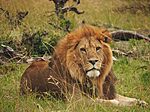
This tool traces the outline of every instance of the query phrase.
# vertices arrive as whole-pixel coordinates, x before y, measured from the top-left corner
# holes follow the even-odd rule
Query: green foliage
[[[22,44],[24,44],[24,45],[27,49],[28,53],[31,53],[31,55],[37,55],[38,57],[38,55],[41,56],[42,56],[46,53],[50,54],[49,50],[49,46],[44,44],[44,42],[43,38],[44,38],[41,34],[41,32],[37,31],[39,32],[37,32],[33,34],[32,35],[31,37],[24,40]]]
[[[30,39],[26,38],[28,39],[23,42],[22,43],[24,47],[25,47],[27,51],[30,55],[39,56],[44,56],[42,55],[47,54],[51,55],[53,53],[54,49],[54,47],[57,43],[57,41],[64,35],[60,35],[56,33],[54,34],[53,32],[49,32],[48,35],[44,36],[41,36],[41,32],[36,32],[34,36],[33,35]]]
[[[61,19],[60,22],[60,27],[63,27],[61,28],[67,30],[68,27],[68,30],[71,24],[70,20],[65,19]]]

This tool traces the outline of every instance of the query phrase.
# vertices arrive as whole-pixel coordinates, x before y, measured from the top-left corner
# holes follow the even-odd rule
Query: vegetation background
[[[17,52],[21,53],[25,56],[37,56],[50,55],[52,51],[53,47],[59,39],[63,38],[66,32],[61,29],[65,25],[65,21],[61,21],[55,16],[54,9],[54,3],[47,0],[0,0],[0,7],[6,10],[4,11],[0,10],[0,44],[8,45],[14,49]],[[144,107],[135,106],[133,107],[118,107],[110,105],[100,104],[88,102],[88,100],[81,97],[81,100],[67,102],[67,103],[53,99],[50,100],[45,98],[44,100],[39,99],[35,98],[35,94],[31,95],[33,96],[23,97],[19,95],[19,85],[21,76],[25,69],[27,68],[28,64],[24,63],[17,63],[16,60],[8,59],[4,59],[0,54],[0,59],[1,63],[0,68],[0,112],[98,112],[102,111],[107,112],[150,112],[150,106]],[[81,24],[82,19],[87,23],[94,25],[108,28],[110,31],[120,29],[130,30],[135,31],[142,34],[146,36],[150,35],[150,0],[81,0],[81,4],[77,8],[86,12],[80,15],[75,14],[69,11],[65,16],[67,20],[70,20],[71,24],[71,30],[72,30]],[[126,53],[131,52],[131,55],[125,56],[120,54],[114,54],[117,60],[114,64],[114,70],[116,75],[118,79],[116,86],[118,93],[123,95],[132,97],[139,98],[146,101],[150,104],[150,43],[142,41],[132,40],[126,42],[112,42],[112,49],[120,50]],[[14,23],[9,20],[5,17],[6,11],[8,11],[13,22],[16,20],[16,16],[18,11],[28,11],[28,15],[24,18],[20,25],[15,26]],[[30,37],[34,38],[34,39],[32,44],[25,40]],[[69,6],[75,4],[71,0],[65,4]],[[49,33],[43,36],[43,32],[47,32]],[[53,25],[49,24],[53,22]],[[1,46],[0,50],[2,50]]]

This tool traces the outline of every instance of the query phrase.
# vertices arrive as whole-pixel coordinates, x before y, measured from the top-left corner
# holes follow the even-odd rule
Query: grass
[[[28,65],[26,64],[17,64],[13,62],[5,65],[0,65],[0,112],[52,112],[50,111],[57,112],[113,112],[149,112],[150,106],[146,108],[136,106],[132,107],[118,107],[110,105],[98,104],[93,102],[89,102],[88,99],[80,97],[82,99],[69,102],[64,102],[52,99],[53,100],[45,99],[43,100],[35,98],[35,94],[27,97],[21,97],[19,94],[19,85],[21,76],[24,71]],[[116,49],[120,49],[124,51],[124,52],[133,51],[133,55],[127,57],[118,55],[114,55],[118,60],[114,64],[113,68],[118,79],[116,86],[118,93],[127,96],[134,97],[142,99],[146,101],[150,104],[150,48],[150,44],[142,41],[136,41],[132,40],[127,43],[113,43],[112,48]],[[115,26],[124,29],[132,30],[137,31],[141,33],[148,34],[147,30],[150,30],[150,21],[149,16],[146,16],[141,13],[139,14],[132,14],[129,12],[125,13],[117,12],[113,11],[113,9],[125,5],[129,4],[132,0],[94,0],[94,2],[89,0],[81,0],[81,4],[77,7],[81,10],[83,10],[86,12],[82,15],[76,15],[72,13],[67,13],[67,19],[70,19],[73,24],[72,29],[76,27],[80,24],[83,19],[86,23],[93,24],[100,26]],[[56,29],[48,24],[48,22],[53,22],[57,24],[56,18],[48,17],[50,11],[54,10],[54,4],[46,0],[28,0],[24,1],[16,0],[0,0],[0,6],[11,12],[14,16],[17,10],[22,11],[29,10],[29,15],[25,19],[22,25],[15,29],[11,29],[11,27],[8,22],[4,16],[4,14],[0,12],[0,43],[7,41],[13,40],[15,42],[19,43],[21,39],[24,30],[31,32],[45,30],[50,33],[47,37],[49,40],[53,37],[62,37],[66,34],[63,31]],[[70,1],[67,5],[71,5]]]

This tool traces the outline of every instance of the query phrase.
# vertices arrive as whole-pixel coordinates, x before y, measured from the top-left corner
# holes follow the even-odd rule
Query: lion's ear
[[[107,43],[111,43],[112,39],[109,37],[105,36],[103,39],[103,42]]]
[[[106,43],[111,43],[112,40],[111,35],[109,31],[105,29],[102,29],[102,34],[103,36],[102,41]]]

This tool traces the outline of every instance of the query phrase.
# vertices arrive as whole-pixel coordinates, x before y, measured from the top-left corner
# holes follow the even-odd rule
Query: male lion
[[[83,25],[73,32],[70,33],[65,37],[60,40],[55,48],[54,54],[53,55],[49,62],[43,60],[34,62],[28,67],[22,76],[21,81],[20,88],[21,94],[26,94],[32,92],[42,93],[47,92],[56,98],[67,99],[69,95],[79,94],[80,92],[89,97],[97,98],[96,101],[110,103],[118,105],[134,105],[139,103],[142,104],[147,104],[143,101],[140,101],[134,98],[129,98],[116,94],[114,85],[116,78],[113,73],[112,68],[113,61],[112,58],[112,52],[109,44],[111,41],[111,34],[107,30],[83,24]]]

